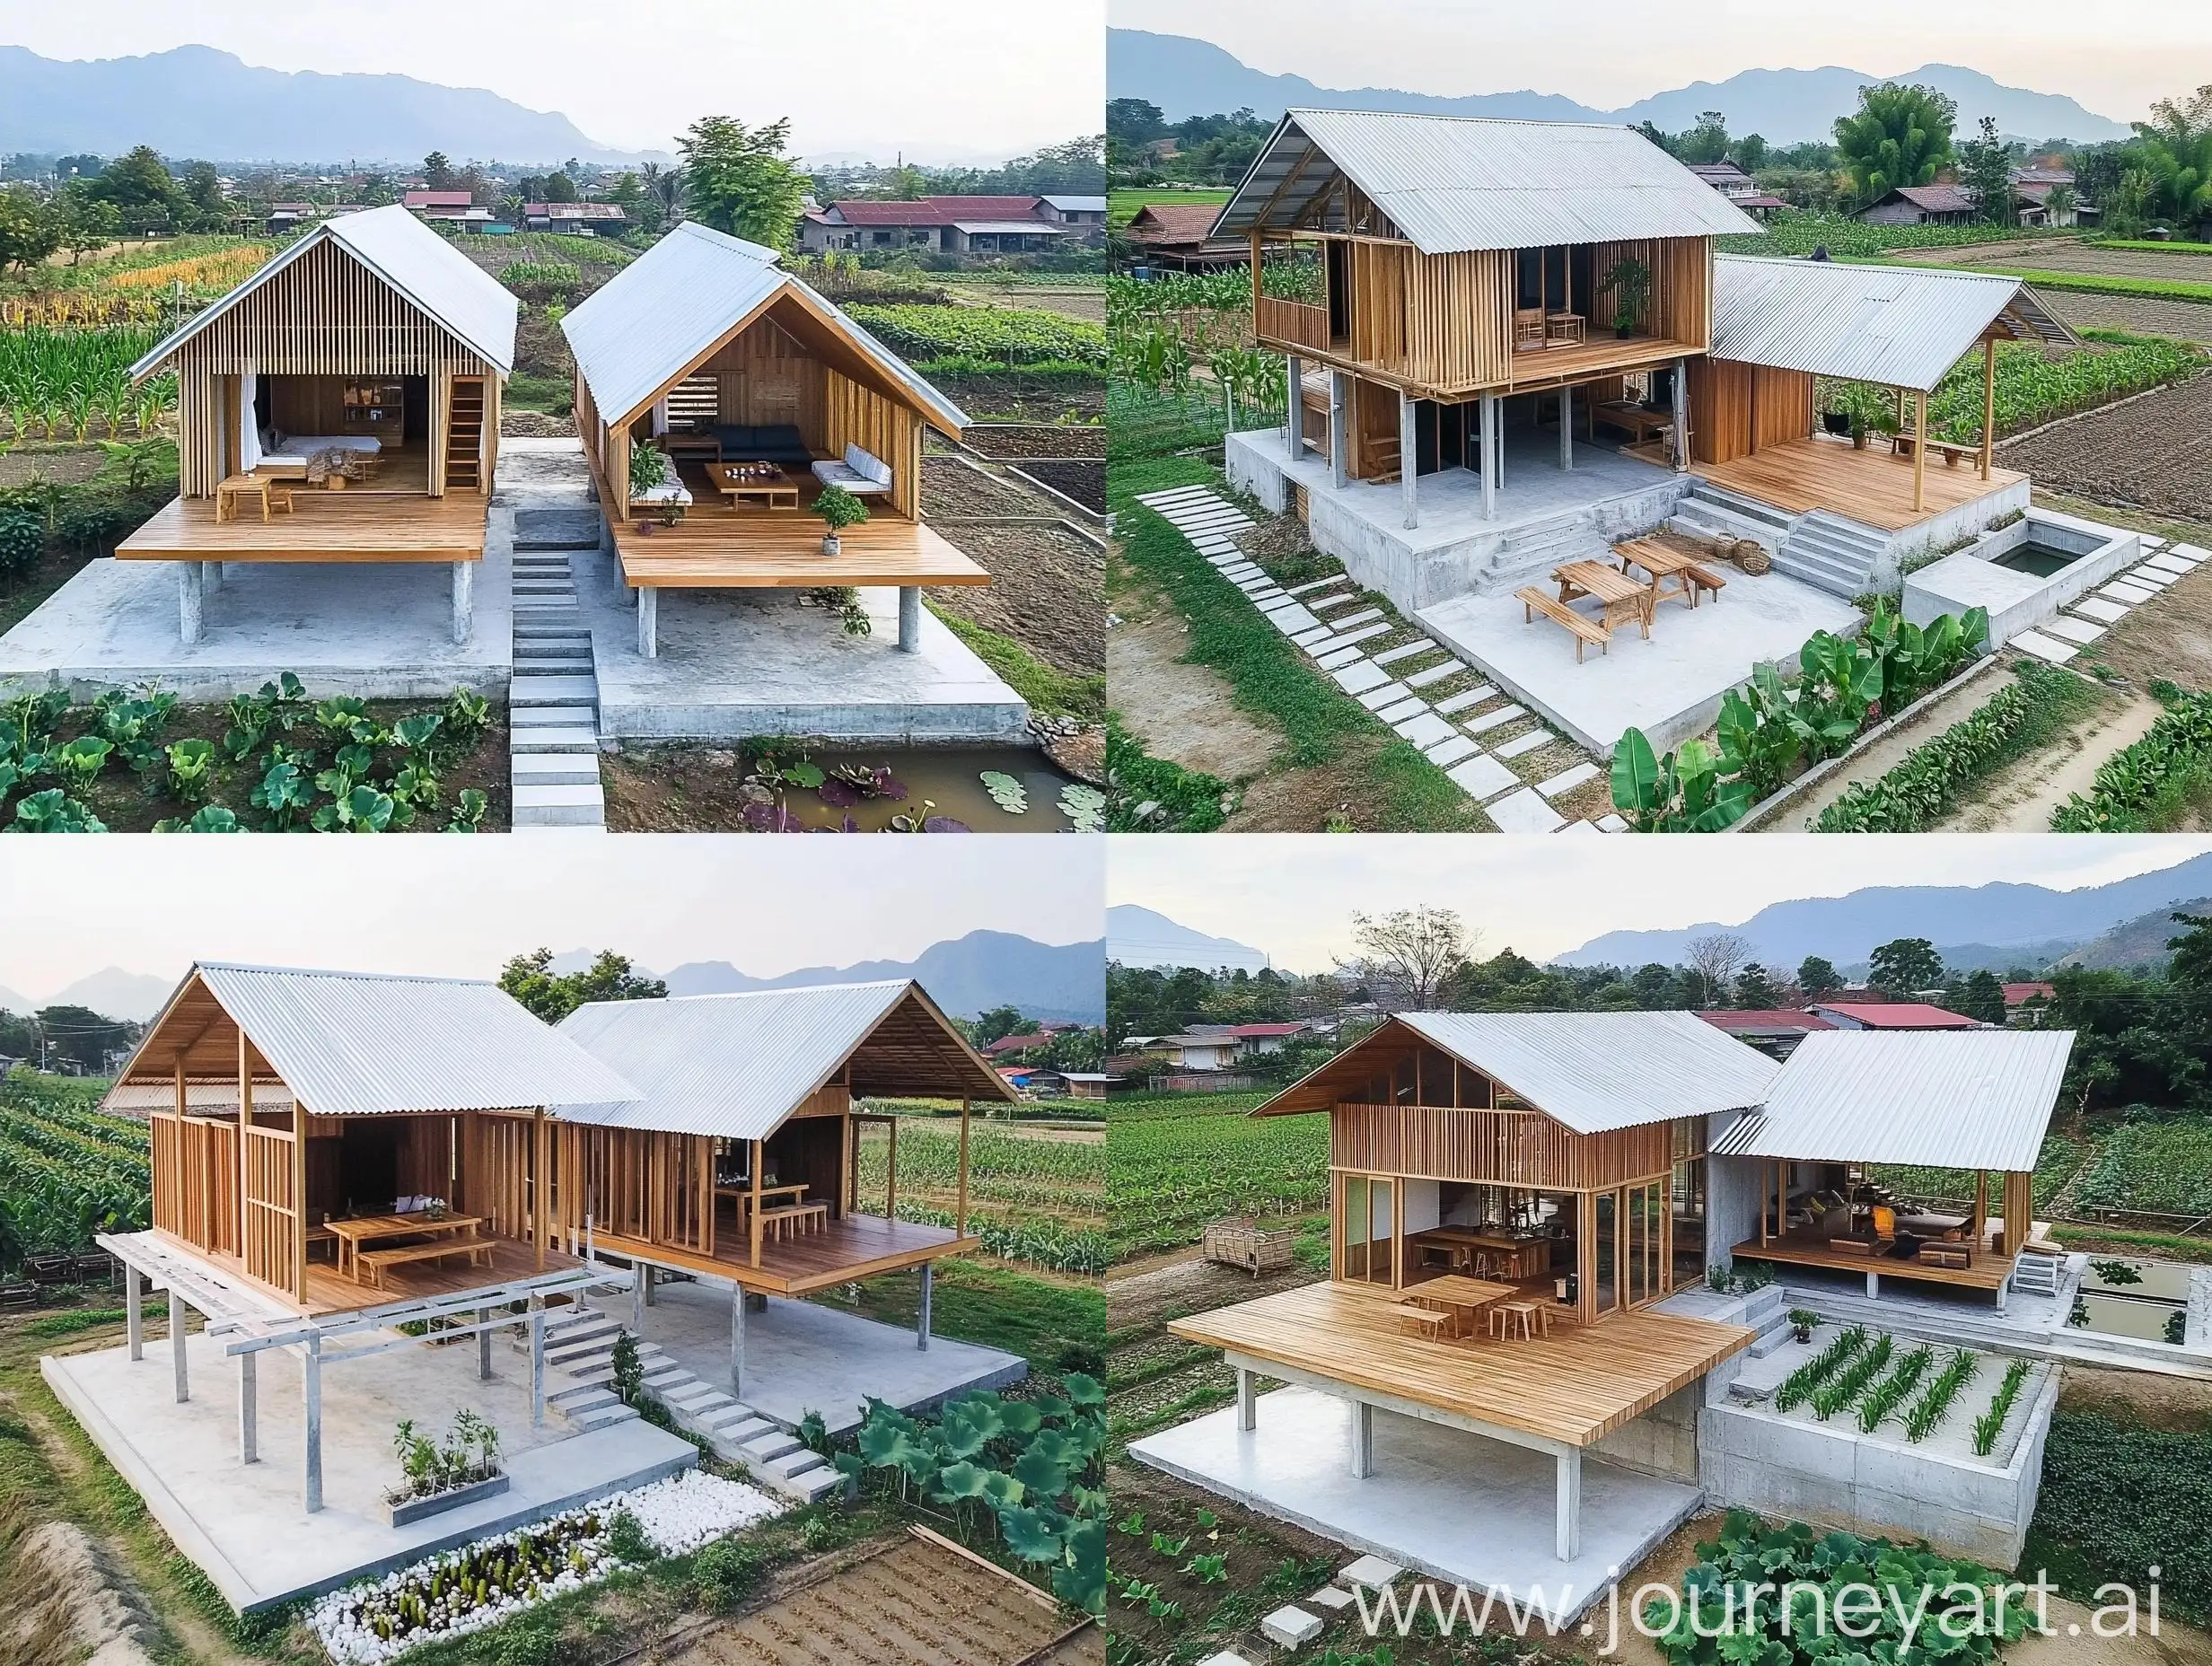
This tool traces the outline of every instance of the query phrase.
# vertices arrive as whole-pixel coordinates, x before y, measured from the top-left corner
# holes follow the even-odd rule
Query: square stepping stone
[[[1437,644],[1425,637],[1393,648],[1374,656],[1378,663],[1391,663],[1437,650]]]
[[[1349,583],[1349,577],[1346,574],[1339,574],[1332,577],[1311,582],[1292,588],[1291,594],[1304,594]]]
[[[1599,772],[1595,763],[1585,761],[1575,765],[1547,780],[1538,783],[1536,790],[1548,799],[1554,798],[1576,787],[1597,776]]]
[[[1482,715],[1467,722],[1463,726],[1471,734],[1479,735],[1512,722],[1526,715],[1524,708],[1515,703]]]
[[[2125,617],[2129,610],[2128,607],[2095,597],[2089,597],[2078,600],[2070,605],[2075,611],[2106,623],[2115,623]]]
[[[2132,605],[2139,605],[2151,600],[2156,592],[2155,589],[2125,582],[2116,582],[2104,587],[2097,593],[2102,598]]]
[[[1462,735],[1455,733],[1444,741],[1423,750],[1430,761],[1440,767],[1447,767],[1479,753],[1479,750],[1472,741]]]
[[[1502,763],[1486,754],[1470,758],[1448,769],[1448,776],[1472,798],[1481,802],[1520,785],[1519,778]]]
[[[2034,630],[2027,630],[2012,638],[2009,644],[2054,664],[2061,664],[2074,657],[2080,651],[2077,646],[2061,642]]]
[[[1320,622],[1303,608],[1294,602],[1279,607],[1272,607],[1265,612],[1265,616],[1286,635],[1295,635],[1306,630],[1320,627]]]
[[[1600,831],[1607,833],[1621,833],[1628,831],[1628,823],[1617,813],[1610,813],[1598,820],[1595,825]]]
[[[1441,664],[1427,667],[1404,678],[1410,688],[1424,688],[1446,680],[1459,673],[1466,668],[1455,658],[1449,658]]]
[[[1319,1636],[1324,1628],[1324,1622],[1320,1617],[1294,1605],[1286,1605],[1265,1617],[1260,1623],[1262,1634],[1279,1646],[1294,1650]]]
[[[2106,633],[2107,627],[2064,616],[2060,616],[2044,622],[2037,627],[2041,632],[2084,645],[2094,642]]]
[[[1426,748],[1453,736],[1457,733],[1447,720],[1431,712],[1421,714],[1392,725],[1396,732],[1417,746]]]
[[[1379,712],[1384,708],[1401,702],[1408,697],[1409,692],[1402,684],[1391,681],[1358,695],[1359,703],[1372,712]]]
[[[1334,1584],[1322,1587],[1303,1600],[1305,1604],[1334,1613],[1352,1606],[1356,1600],[1350,1591]]]
[[[1364,658],[1356,647],[1345,646],[1336,648],[1316,656],[1318,662],[1324,669],[1334,671]]]
[[[2184,559],[2199,563],[2212,558],[2212,552],[2190,544],[2176,543],[2171,547],[2171,553]]]
[[[2178,576],[2193,570],[2191,565],[2187,561],[2170,554],[2158,554],[2151,557],[2145,566],[2172,574]]]
[[[1382,722],[1395,725],[1429,710],[1426,704],[1417,697],[1409,696],[1388,706],[1375,709],[1375,715]]]
[[[1525,788],[1486,806],[1487,813],[1501,831],[1511,834],[1546,834],[1557,831],[1565,821],[1533,788]]]
[[[1403,1567],[1375,1555],[1365,1555],[1339,1571],[1338,1583],[1348,1588],[1365,1586],[1371,1589],[1384,1589],[1405,1573]]]
[[[1496,756],[1507,758],[1515,758],[1540,749],[1549,743],[1553,738],[1548,730],[1538,728],[1497,744],[1493,750]]]
[[[1369,608],[1351,615],[1346,616],[1335,621],[1337,627],[1341,628],[1360,625],[1383,618],[1384,615],[1380,608]]]
[[[1333,673],[1335,680],[1347,693],[1355,695],[1370,688],[1377,688],[1390,680],[1385,670],[1364,661]]]
[[[1472,688],[1460,691],[1437,702],[1437,710],[1451,715],[1496,697],[1498,692],[1494,686],[1486,683]]]
[[[1340,641],[1353,643],[1369,640],[1376,636],[1385,635],[1394,627],[1385,621],[1362,627],[1356,629],[1347,630],[1343,627],[1347,621],[1337,621],[1336,627]]]

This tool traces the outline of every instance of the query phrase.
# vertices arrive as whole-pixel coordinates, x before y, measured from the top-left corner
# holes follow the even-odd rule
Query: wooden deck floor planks
[[[447,563],[482,559],[488,500],[472,492],[441,498],[364,491],[332,493],[301,487],[293,493],[294,510],[262,522],[256,507],[244,507],[234,520],[217,522],[214,500],[175,498],[118,547],[117,557],[127,560],[217,560],[274,563]]]
[[[2003,1286],[2012,1269],[2014,1257],[1979,1250],[1971,1267],[1961,1270],[1892,1258],[1858,1256],[1830,1250],[1823,1241],[1778,1238],[1762,1242],[1754,1239],[1735,1246],[1731,1253],[1734,1258],[1822,1268],[1853,1274],[1873,1273],[1884,1276],[1996,1292]]]
[[[829,1222],[824,1230],[764,1241],[760,1268],[750,1267],[750,1239],[718,1232],[712,1256],[600,1233],[594,1241],[599,1248],[617,1255],[635,1254],[654,1262],[734,1279],[750,1288],[794,1296],[857,1278],[913,1267],[926,1261],[974,1251],[980,1247],[976,1237],[957,1238],[952,1230],[856,1214]]]
[[[1345,1284],[1320,1283],[1169,1323],[1171,1333],[1188,1342],[1223,1348],[1496,1425],[1577,1446],[1591,1445],[1749,1345],[1755,1333],[1746,1328],[1645,1311],[1611,1315],[1587,1328],[1556,1324],[1550,1337],[1505,1342],[1488,1337],[1438,1341],[1409,1333],[1391,1309],[1395,1293]]]
[[[1994,468],[1989,481],[1980,479],[1978,465],[1963,461],[1953,469],[1931,453],[1926,473],[1925,508],[1916,513],[1912,506],[1914,469],[1910,459],[1872,445],[1863,452],[1839,441],[1804,439],[1766,447],[1751,455],[1723,463],[1692,463],[1693,471],[1720,486],[1746,494],[1794,514],[1821,509],[1888,531],[1900,530],[2027,478],[2017,472]]]

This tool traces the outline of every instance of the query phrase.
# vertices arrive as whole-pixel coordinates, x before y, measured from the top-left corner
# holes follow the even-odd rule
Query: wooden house
[[[406,208],[397,205],[321,220],[244,282],[164,338],[131,369],[135,380],[173,371],[179,384],[180,496],[119,546],[118,559],[179,562],[181,624],[188,645],[199,636],[201,584],[228,562],[451,563],[454,573],[454,640],[468,640],[471,574],[480,558],[497,457],[501,387],[514,367],[517,301]]]
[[[775,251],[687,221],[561,320],[576,363],[575,416],[626,585],[637,592],[639,653],[657,654],[657,592],[663,588],[899,587],[901,648],[918,647],[920,586],[988,583],[989,574],[922,522],[922,436],[932,425],[957,439],[968,419],[957,408],[817,291],[781,267]],[[863,497],[870,519],[842,532],[839,555],[823,554],[824,522],[811,513],[815,498],[830,483]],[[635,454],[649,447],[658,457],[641,468]]]

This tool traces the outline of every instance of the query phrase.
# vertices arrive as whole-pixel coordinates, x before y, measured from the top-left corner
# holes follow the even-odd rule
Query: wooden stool
[[[273,507],[291,512],[292,501],[289,490],[257,475],[238,474],[225,477],[218,484],[216,494],[216,519],[218,523],[237,518],[239,498],[251,497],[259,499],[262,522],[270,522]]]
[[[1501,1303],[1489,1310],[1491,1324],[1501,1340],[1505,1339],[1514,1325],[1518,1325],[1522,1339],[1534,1339],[1540,1324],[1548,1338],[1549,1313],[1539,1303],[1527,1301],[1512,1301]]]

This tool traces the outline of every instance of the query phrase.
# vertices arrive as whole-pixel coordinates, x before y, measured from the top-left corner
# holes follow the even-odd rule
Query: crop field
[[[2002,466],[2032,473],[2039,487],[2092,501],[2132,505],[2155,514],[2212,521],[2212,374],[2201,374],[2162,388],[2116,409],[2096,412],[2002,448],[1997,455]]]
[[[2011,232],[1986,225],[1870,225],[1839,215],[1780,211],[1761,233],[1725,236],[1716,241],[1722,251],[1751,254],[1803,256],[1822,247],[1834,258],[1879,259],[1897,250],[1943,250],[2014,241],[2040,250],[2053,234],[2019,228]]]
[[[1110,191],[1108,222],[1110,227],[1118,229],[1127,225],[1142,207],[1149,204],[1184,205],[1219,205],[1227,201],[1232,192],[1225,189],[1122,188]]]
[[[991,1255],[1061,1273],[1093,1275],[1103,1269],[1109,1251],[1105,1234],[1106,1146],[1102,1138],[1060,1130],[1009,1131],[1005,1126],[971,1118],[970,1139],[970,1223]],[[908,1116],[899,1122],[899,1217],[949,1226],[958,1205],[958,1124],[953,1118]],[[885,1190],[890,1142],[888,1129],[865,1125],[860,1131],[858,1198],[863,1208],[880,1209]]]
[[[95,1109],[106,1083],[40,1077],[19,1071],[0,1083],[0,1257],[66,1252],[80,1249],[109,1221],[133,1227],[145,1225],[151,1200],[146,1134],[143,1124],[99,1113]],[[11,1228],[16,1245],[10,1250],[6,1228]]]
[[[1320,1114],[1255,1119],[1245,1115],[1264,1094],[1135,1096],[1112,1104],[1109,1137],[1112,1156],[1107,1198],[1116,1260],[1126,1260],[1198,1242],[1208,1223],[1236,1214],[1281,1218],[1325,1207],[1329,1193],[1328,1118]]]
[[[2076,1201],[2084,1206],[2138,1210],[2187,1215],[2212,1215],[2212,1122],[2202,1118],[2178,1118],[2173,1120],[2125,1124],[2102,1141],[2095,1162],[2077,1189]]]
[[[937,364],[954,364],[971,369],[1019,368],[1050,364],[1103,370],[1108,360],[1104,327],[1036,309],[928,304],[858,305],[849,308],[854,318],[900,355],[923,369]]]
[[[1967,1171],[1882,1164],[1874,1171],[1883,1182],[1909,1196],[1955,1201],[1972,1197],[1973,1176]],[[2055,1133],[2048,1136],[2040,1153],[2033,1180],[2033,1197],[2040,1208],[2082,1168],[2094,1148],[2084,1140]],[[1993,1198],[1997,1188],[1992,1180]]]

